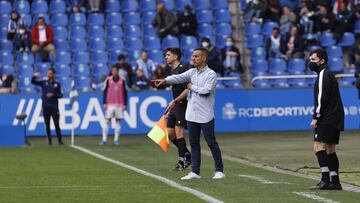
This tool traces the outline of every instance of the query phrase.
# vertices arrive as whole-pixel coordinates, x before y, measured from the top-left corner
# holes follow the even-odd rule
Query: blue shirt
[[[36,77],[33,77],[31,82],[35,85],[40,86],[42,90],[42,106],[45,107],[58,109],[58,99],[63,97],[63,93],[62,92],[60,83],[59,83],[56,81],[42,80],[38,81],[37,82]],[[53,96],[49,98],[45,95],[47,95],[47,93],[51,93],[55,94]]]
[[[216,73],[212,70],[206,65],[205,67],[200,70],[193,68],[181,74],[169,76],[165,78],[165,82],[171,84],[178,84],[190,82],[192,83],[188,99],[188,103],[185,117],[187,121],[199,123],[206,123],[214,119],[215,96],[216,84],[217,77]]]

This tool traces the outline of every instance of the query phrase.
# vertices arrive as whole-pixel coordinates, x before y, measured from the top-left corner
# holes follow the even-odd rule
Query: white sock
[[[117,141],[118,141],[121,127],[120,122],[120,120],[116,120],[114,130],[115,131],[114,134],[114,142]]]
[[[104,124],[102,135],[102,141],[105,142],[107,141],[107,139],[109,128],[109,121],[106,120]]]

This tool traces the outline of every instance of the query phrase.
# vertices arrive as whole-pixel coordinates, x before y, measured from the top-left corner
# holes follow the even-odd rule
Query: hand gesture
[[[192,83],[188,83],[187,86],[188,89],[191,89],[192,85]]]
[[[311,128],[316,129],[317,127],[317,120],[315,119],[313,119],[310,124]]]
[[[40,77],[41,76],[40,72],[35,72],[34,75],[36,77]]]
[[[169,104],[166,110],[166,114],[168,114],[175,106],[175,102],[173,99]]]
[[[156,80],[152,80],[150,81],[154,82],[156,87],[158,87],[166,81],[163,79],[154,79]]]

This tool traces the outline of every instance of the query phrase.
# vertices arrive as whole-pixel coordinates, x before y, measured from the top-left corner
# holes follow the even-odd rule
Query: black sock
[[[329,163],[330,174],[331,178],[331,182],[334,184],[340,184],[339,175],[339,161],[337,156],[336,153],[333,153],[328,155]]]
[[[326,183],[328,183],[330,182],[329,169],[329,159],[327,154],[325,150],[321,150],[323,151],[318,151],[316,154],[319,164],[322,176],[322,179],[320,179]]]
[[[179,138],[178,140],[177,138],[178,147],[179,157],[184,159],[185,157],[186,147],[186,143],[184,138]]]

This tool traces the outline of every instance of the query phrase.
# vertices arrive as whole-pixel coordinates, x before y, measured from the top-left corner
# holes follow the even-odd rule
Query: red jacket
[[[32,28],[31,36],[32,42],[32,44],[35,44],[40,45],[39,38],[39,31],[38,24],[34,24],[36,25]],[[47,40],[44,43],[45,46],[49,44],[53,44],[53,41],[54,37],[53,32],[51,27],[47,25],[45,25],[46,32],[46,36]]]

